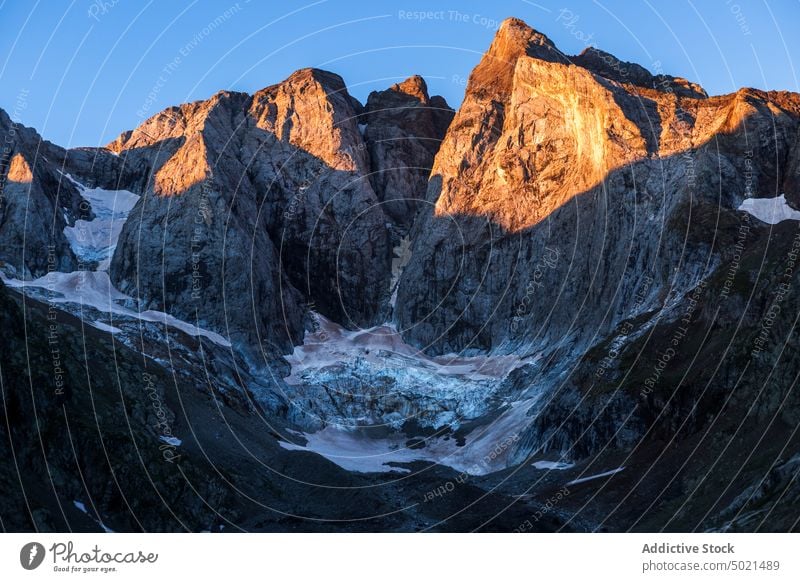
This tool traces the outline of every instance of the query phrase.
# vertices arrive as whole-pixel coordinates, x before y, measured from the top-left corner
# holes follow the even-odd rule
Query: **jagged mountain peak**
[[[506,96],[511,89],[517,59],[527,56],[549,61],[566,62],[566,58],[548,37],[532,28],[518,18],[507,18],[500,26],[488,50],[470,76],[467,93],[483,96]]]
[[[509,17],[502,22],[495,35],[489,51],[496,56],[520,56],[525,53],[535,52],[537,47],[542,47],[547,50],[557,49],[555,44],[544,34],[536,30],[519,18]]]
[[[330,92],[347,92],[347,87],[342,77],[336,73],[321,69],[310,67],[297,69],[283,81],[275,85],[263,89],[268,90],[274,87],[286,84],[311,81],[319,84]]]
[[[663,92],[672,92],[681,97],[700,98],[707,98],[708,94],[700,85],[679,77],[675,77],[661,73],[654,74],[641,65],[621,60],[615,56],[594,46],[588,46],[580,54],[570,58],[571,62],[605,78],[618,82],[656,89]]]
[[[143,296],[150,304],[185,317],[194,310],[190,280],[176,276],[164,284],[158,271],[165,260],[178,271],[191,261],[194,222],[200,215],[203,223],[205,268],[201,292],[216,296],[248,271],[248,260],[259,263],[252,276],[255,294],[264,299],[283,289],[284,302],[273,302],[253,316],[243,295],[232,312],[205,303],[198,313],[210,328],[228,331],[234,340],[253,347],[259,336],[268,338],[270,350],[286,350],[302,332],[305,302],[314,303],[314,309],[325,316],[354,325],[370,325],[388,296],[391,222],[409,224],[414,220],[415,199],[423,196],[432,159],[453,113],[442,100],[429,98],[425,81],[418,75],[374,95],[385,100],[369,113],[349,92],[340,75],[308,67],[252,94],[222,91],[208,99],[165,109],[113,144],[127,167],[141,167],[153,196],[143,197],[145,207],[124,225],[109,273],[121,290]],[[143,247],[138,241],[140,230],[159,233]],[[337,279],[339,262],[346,263],[347,280]],[[161,240],[172,240],[169,256],[164,254]],[[233,248],[235,257],[219,258]],[[138,261],[144,255],[154,257],[153,261]]]
[[[392,85],[389,90],[399,93],[402,93],[416,98],[423,103],[428,103],[430,99],[426,82],[420,75],[413,75],[400,83]]]
[[[375,172],[370,177],[373,188],[382,204],[383,211],[398,225],[410,226],[416,216],[417,206],[415,198],[423,198],[434,156],[455,113],[441,96],[429,97],[426,83],[421,76],[415,75],[382,91],[373,91],[368,98],[361,125]]]
[[[576,65],[604,78],[617,82],[655,89],[660,91],[673,93],[681,97],[704,98],[709,96],[700,85],[679,77],[674,77],[658,71],[654,74],[641,65],[621,60],[615,56],[594,46],[588,46],[580,54],[570,57],[561,52],[552,40],[520,19],[511,17],[503,21],[486,53],[470,77],[467,92],[479,97],[503,99],[510,92],[517,60],[528,57],[547,62]]]

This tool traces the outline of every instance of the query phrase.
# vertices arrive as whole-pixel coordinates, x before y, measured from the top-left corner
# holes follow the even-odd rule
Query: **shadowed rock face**
[[[588,47],[581,54],[568,59],[574,64],[584,68],[608,79],[622,83],[627,83],[647,88],[657,88],[670,91],[681,97],[705,98],[709,96],[702,87],[685,79],[662,74],[654,75],[640,65],[621,61],[612,55],[594,47]]]
[[[0,162],[0,258],[22,278],[40,277],[50,270],[74,270],[77,266],[77,261],[64,234],[64,227],[73,225],[75,220],[91,216],[91,207],[81,207],[78,189],[62,173],[57,159],[65,151],[43,140],[36,131],[14,122],[4,111],[0,110],[0,142],[3,146]]]
[[[364,136],[368,147],[372,173],[370,179],[385,214],[395,223],[407,230],[412,224],[421,200],[425,199],[427,184],[434,158],[454,113],[440,96],[429,97],[425,82],[420,76],[414,76],[384,91],[370,93],[364,113],[360,120],[365,125]]]

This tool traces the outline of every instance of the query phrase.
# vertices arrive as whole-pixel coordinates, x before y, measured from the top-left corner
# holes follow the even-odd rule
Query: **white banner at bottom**
[[[48,580],[127,581],[156,580],[227,581],[257,579],[405,582],[412,580],[452,579],[462,581],[545,579],[553,575],[569,580],[766,580],[800,580],[800,537],[790,534],[299,534],[1,534],[0,539],[0,580]]]

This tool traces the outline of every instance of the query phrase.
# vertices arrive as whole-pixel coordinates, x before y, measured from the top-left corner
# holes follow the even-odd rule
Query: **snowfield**
[[[162,312],[150,310],[138,311],[124,307],[120,303],[134,304],[134,299],[117,290],[112,284],[106,271],[77,271],[66,273],[53,271],[44,276],[32,281],[25,281],[7,278],[0,273],[0,277],[6,285],[23,291],[38,290],[37,296],[55,304],[73,304],[92,307],[104,313],[137,319],[141,321],[157,323],[175,328],[193,336],[203,336],[223,347],[230,347],[231,343],[218,333],[206,330]],[[99,325],[95,322],[92,326],[112,332],[107,326],[120,331],[115,326]]]
[[[315,452],[350,472],[388,472],[409,473],[410,468],[394,465],[421,461],[444,465],[471,475],[484,475],[501,470],[513,465],[512,456],[521,431],[531,421],[527,414],[536,401],[532,400],[514,403],[489,425],[477,428],[468,434],[462,447],[450,435],[427,437],[422,448],[407,446],[408,437],[398,431],[388,438],[371,438],[356,431],[329,426],[317,432],[301,434],[307,441],[306,446],[280,441],[281,447],[291,450]]]
[[[135,300],[117,290],[110,281],[107,270],[123,226],[130,212],[140,197],[134,193],[124,190],[113,191],[87,187],[68,175],[63,174],[80,189],[82,197],[90,203],[95,216],[92,221],[77,220],[74,226],[65,228],[64,233],[77,257],[88,266],[92,263],[98,263],[95,270],[81,270],[68,273],[52,271],[32,282],[11,278],[0,272],[0,278],[8,286],[54,304],[73,304],[80,307],[76,315],[81,316],[83,306],[88,306],[113,316],[160,324],[180,330],[192,336],[202,336],[223,347],[230,348],[232,343],[218,333],[209,331],[160,311],[148,310],[140,311],[124,306],[137,304]],[[121,328],[93,320],[89,325],[112,334],[121,332]]]
[[[130,212],[141,197],[127,190],[112,191],[97,188],[93,189],[86,187],[69,176],[65,174],[80,190],[81,196],[90,203],[95,216],[92,221],[76,220],[74,226],[64,228],[64,233],[78,259],[85,263],[98,262],[98,270],[107,270],[124,224]]]
[[[544,470],[565,470],[575,467],[574,463],[565,462],[559,461],[537,461],[531,465],[537,469]]]
[[[508,403],[499,393],[505,379],[511,371],[531,361],[514,356],[489,356],[465,357],[454,355],[431,357],[407,344],[393,326],[387,325],[356,331],[347,330],[315,313],[316,331],[306,333],[304,343],[286,357],[292,372],[285,379],[291,393],[286,396],[307,416],[315,416],[320,430],[301,433],[307,444],[281,442],[284,449],[316,452],[347,470],[362,472],[408,472],[409,468],[396,465],[420,461],[440,463],[472,475],[487,474],[507,467],[521,433],[531,420],[529,413],[538,401],[536,397]],[[459,443],[452,433],[468,421],[480,418],[494,411],[498,414],[492,422],[472,428]],[[403,429],[409,421],[436,432],[423,437],[404,434]],[[367,434],[363,427],[383,429],[389,436],[374,437]]]
[[[743,201],[738,210],[746,212],[759,220],[768,224],[774,225],[786,220],[800,220],[800,211],[795,210],[788,205],[784,194],[774,198],[748,198]]]
[[[571,481],[566,484],[568,486],[574,485],[602,478],[611,476],[624,470],[624,467],[620,467],[618,468],[601,473],[580,478]]]

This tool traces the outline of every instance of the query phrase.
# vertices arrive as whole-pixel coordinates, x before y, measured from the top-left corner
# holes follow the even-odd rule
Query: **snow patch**
[[[466,436],[464,446],[458,446],[454,438],[431,437],[424,440],[424,446],[411,449],[406,445],[408,437],[399,432],[389,437],[380,439],[366,437],[356,432],[328,426],[314,433],[302,433],[307,442],[305,446],[279,441],[280,446],[287,450],[315,452],[346,470],[367,473],[395,472],[402,473],[410,472],[409,468],[393,466],[389,463],[407,463],[422,461],[444,465],[471,475],[484,475],[505,469],[511,465],[511,455],[521,432],[531,419],[527,414],[538,398],[513,403],[491,424],[476,428]]]
[[[103,331],[106,331],[113,334],[122,332],[121,329],[104,323],[99,321],[90,322],[92,326]]]
[[[607,477],[623,471],[624,467],[619,468],[615,469],[598,474],[580,478],[569,482],[566,484],[567,486],[574,485],[597,479]]]
[[[182,440],[174,436],[170,436],[160,435],[159,438],[162,442],[176,447],[181,446]]]
[[[90,203],[95,216],[93,220],[76,220],[74,226],[66,226],[64,233],[75,255],[83,262],[99,262],[98,270],[107,270],[124,224],[130,212],[141,197],[127,190],[108,190],[97,188],[89,189],[67,175],[78,186],[82,197]]]
[[[280,447],[292,451],[310,451],[325,457],[346,470],[364,473],[381,472],[410,472],[408,468],[394,467],[386,464],[392,462],[407,463],[427,458],[418,451],[404,447],[405,439],[374,439],[364,438],[347,431],[327,427],[315,433],[303,435],[308,442],[305,447],[279,440]]]
[[[133,302],[132,298],[120,292],[112,284],[106,271],[78,271],[67,273],[53,271],[33,281],[23,281],[16,279],[9,279],[0,273],[3,282],[10,287],[25,290],[29,288],[41,289],[47,292],[47,301],[51,303],[73,303],[94,308],[102,312],[135,318],[144,321],[158,323],[175,328],[195,337],[202,336],[224,347],[231,347],[231,343],[218,333],[206,330],[162,312],[149,310],[139,312],[122,306],[120,302]]]
[[[575,467],[574,463],[565,462],[557,461],[537,461],[531,465],[537,469],[544,470],[565,470]]]
[[[800,211],[794,209],[789,206],[783,193],[775,198],[748,198],[743,201],[738,210],[746,212],[761,221],[771,225],[774,225],[786,220],[800,220]]]

